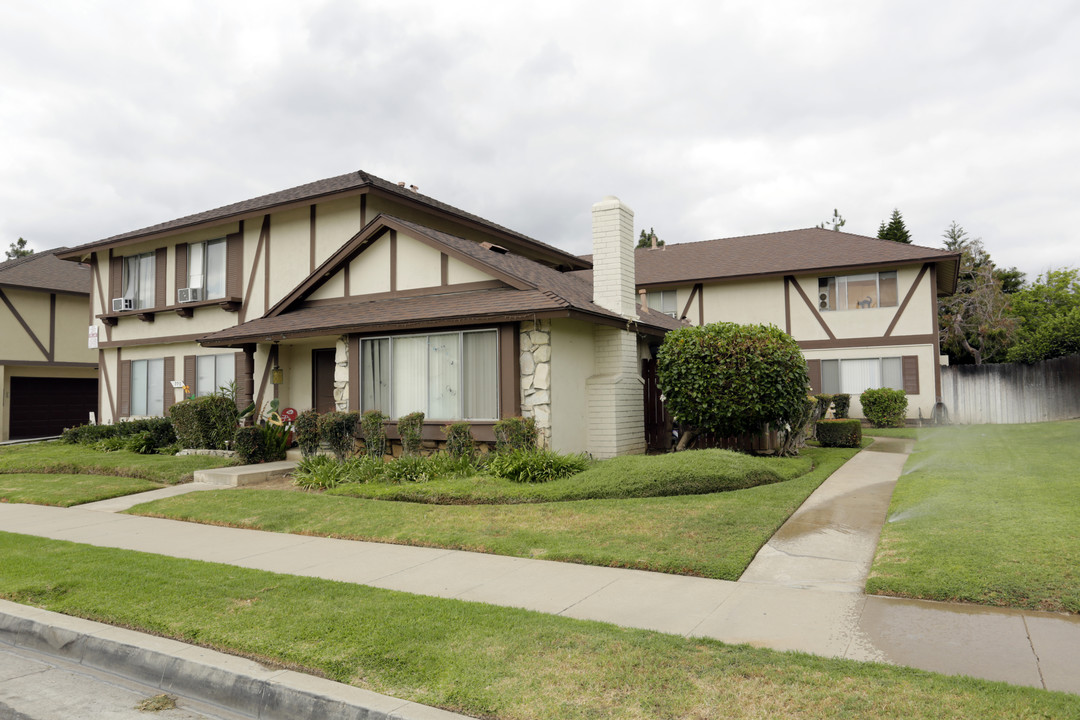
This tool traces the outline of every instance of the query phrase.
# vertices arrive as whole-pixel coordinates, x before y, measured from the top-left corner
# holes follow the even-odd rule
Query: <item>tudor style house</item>
[[[0,441],[56,436],[65,427],[86,423],[97,404],[97,353],[87,348],[86,320],[90,285],[90,270],[84,266],[60,261],[56,256],[63,249],[42,252],[0,263],[0,387]]]
[[[235,383],[238,404],[264,406],[271,398],[298,410],[381,410],[393,419],[417,410],[426,413],[425,438],[438,439],[446,422],[468,419],[478,440],[491,440],[497,419],[519,415],[535,417],[544,444],[562,451],[587,451],[598,457],[645,451],[640,363],[678,321],[660,313],[638,313],[634,283],[633,211],[610,197],[593,206],[594,259],[592,263],[406,188],[360,171],[312,183],[83,245],[58,255],[91,267],[90,314],[98,333],[99,417],[104,421],[166,414],[173,403]],[[572,272],[595,267],[595,283]]]
[[[905,390],[909,398],[908,416],[929,418],[941,396],[941,364],[948,361],[940,354],[936,298],[955,292],[959,266],[959,253],[815,228],[807,229],[636,249],[636,283],[645,307],[697,325],[719,321],[774,324],[794,337],[806,355],[814,392],[851,394],[853,417],[862,415],[857,396],[867,388],[889,387]]]

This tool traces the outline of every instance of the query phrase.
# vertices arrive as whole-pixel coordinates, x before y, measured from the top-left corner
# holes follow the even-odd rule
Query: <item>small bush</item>
[[[442,431],[446,437],[446,450],[449,456],[456,459],[474,459],[476,452],[475,442],[471,432],[471,425],[467,422],[457,422],[443,427]]]
[[[68,444],[75,444],[92,445],[106,439],[118,436],[119,432],[117,426],[113,425],[91,425],[82,425],[64,430],[61,436],[61,442]]]
[[[303,458],[298,464],[296,469],[293,473],[294,485],[308,489],[327,489],[336,487],[346,481],[346,464],[326,455],[310,455]]]
[[[227,449],[234,437],[239,415],[234,401],[224,395],[215,394],[182,401],[172,406],[169,412],[178,441],[186,448]]]
[[[331,411],[319,417],[319,436],[331,449],[338,460],[344,461],[354,451],[357,426],[360,420],[360,413]]]
[[[821,445],[825,447],[843,447],[852,448],[861,446],[862,430],[860,421],[856,419],[835,419],[831,420],[821,420],[816,424],[817,438]]]
[[[834,418],[839,419],[845,419],[849,417],[850,399],[850,395],[845,393],[832,395],[833,402]]]
[[[266,454],[265,436],[262,427],[254,426],[250,426],[235,429],[233,445],[242,464],[246,465],[260,463],[265,460]]]
[[[890,388],[868,389],[860,395],[864,417],[875,427],[904,427],[908,402],[906,394],[903,390],[895,390]]]
[[[149,429],[136,433],[128,437],[125,444],[125,449],[140,454],[152,454],[156,452],[157,446],[154,435]]]
[[[263,461],[269,462],[285,460],[287,456],[290,428],[279,420],[275,422],[266,422],[258,426],[263,435],[264,452]]]
[[[96,451],[101,452],[113,452],[126,449],[128,440],[126,437],[116,436],[112,436],[96,441],[89,446]]]
[[[419,455],[404,455],[395,461],[385,464],[385,470],[382,477],[385,481],[397,484],[426,482],[436,478],[434,465],[430,460]]]
[[[562,454],[547,450],[528,450],[515,449],[498,453],[488,461],[487,470],[492,474],[515,482],[532,483],[541,483],[570,476],[583,471],[588,467],[588,461],[584,455]]]
[[[294,429],[295,437],[304,458],[316,455],[320,444],[319,421],[319,414],[314,409],[301,412],[294,423]]]
[[[387,416],[377,410],[370,410],[363,413],[360,422],[361,432],[365,445],[365,452],[367,456],[380,459],[386,454],[387,446],[385,427]]]
[[[158,448],[156,452],[159,454],[164,455],[174,456],[178,453],[183,449],[178,442],[170,445]]]
[[[398,431],[401,441],[404,455],[418,455],[421,447],[423,424],[425,416],[423,412],[418,411],[404,415],[398,419]]]
[[[365,483],[374,482],[382,479],[388,465],[383,459],[365,455],[359,455],[344,461],[345,482],[354,483]]]
[[[500,420],[494,424],[494,431],[496,439],[496,452],[517,450],[528,451],[537,449],[538,433],[534,418],[511,417]]]

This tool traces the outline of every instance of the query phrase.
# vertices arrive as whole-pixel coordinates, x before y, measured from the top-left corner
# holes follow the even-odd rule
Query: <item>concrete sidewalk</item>
[[[759,554],[740,583],[438,549],[350,541],[243,530],[107,513],[85,507],[67,509],[22,505],[0,505],[0,530],[368,585],[414,593],[514,607],[665,632],[850,659],[882,661],[936,671],[1080,693],[1080,617],[864,596],[861,590],[891,493],[909,449],[902,442],[878,442],[832,475]]]

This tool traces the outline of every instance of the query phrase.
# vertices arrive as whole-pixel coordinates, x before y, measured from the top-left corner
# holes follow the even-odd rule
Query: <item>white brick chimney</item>
[[[593,301],[606,309],[628,318],[637,318],[635,278],[633,222],[634,212],[616,197],[610,195],[592,206],[593,250]]]

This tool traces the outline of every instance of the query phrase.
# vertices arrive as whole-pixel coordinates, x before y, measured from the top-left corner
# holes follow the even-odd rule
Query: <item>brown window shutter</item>
[[[118,409],[118,413],[121,418],[130,416],[131,367],[131,360],[121,360],[119,368],[118,391],[119,398]],[[119,418],[114,418],[114,422],[118,419]]]
[[[104,311],[106,313],[112,312],[112,299],[120,297],[123,291],[122,278],[123,262],[123,258],[119,257],[110,257],[109,280],[109,293],[106,301],[107,305]]]
[[[228,236],[226,242],[226,296],[230,299],[242,299],[243,249],[243,233],[235,233]]]
[[[807,360],[807,366],[811,388],[811,391],[815,394],[821,394],[822,388],[821,360],[817,359]]]
[[[167,285],[166,281],[167,277],[166,273],[167,269],[167,257],[168,253],[167,248],[160,248],[156,251],[155,264],[155,309],[163,309],[167,304]]]
[[[175,266],[174,283],[176,288],[178,289],[187,287],[188,275],[188,245],[184,243],[176,245],[174,252],[175,254]]]
[[[170,383],[174,379],[175,365],[175,358],[170,356],[164,358],[163,364],[164,368],[164,372],[163,393],[164,391],[163,404],[164,414],[168,416],[169,410],[175,401],[175,390]]]
[[[184,371],[183,382],[188,388],[189,394],[194,395],[196,388],[196,356],[192,355],[184,355]]]
[[[920,390],[918,366],[918,356],[902,356],[902,365],[903,385],[905,393],[909,395],[915,395],[919,394]]]

